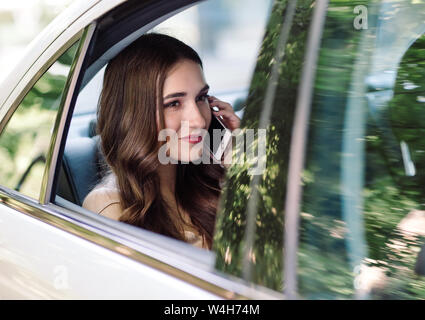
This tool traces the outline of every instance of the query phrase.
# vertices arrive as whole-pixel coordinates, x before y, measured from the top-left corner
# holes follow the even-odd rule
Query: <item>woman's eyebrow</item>
[[[178,92],[167,95],[163,99],[165,100],[170,98],[181,97],[185,96],[188,94],[185,92]],[[198,92],[200,93],[209,90],[210,86],[207,84]]]

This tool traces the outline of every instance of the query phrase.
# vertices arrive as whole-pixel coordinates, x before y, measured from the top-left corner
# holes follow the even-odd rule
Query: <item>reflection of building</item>
[[[36,37],[41,31],[58,13],[64,9],[66,5],[72,2],[72,0],[16,0],[12,1],[0,1],[0,83],[19,60],[28,43]]]

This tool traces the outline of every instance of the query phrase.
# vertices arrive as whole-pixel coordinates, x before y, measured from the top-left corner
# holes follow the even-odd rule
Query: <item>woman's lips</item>
[[[193,144],[196,144],[202,141],[202,136],[194,136],[190,135],[192,136],[188,136],[181,138],[181,139]]]

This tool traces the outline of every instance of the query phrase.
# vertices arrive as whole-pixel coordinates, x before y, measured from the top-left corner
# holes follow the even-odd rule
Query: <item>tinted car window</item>
[[[283,247],[284,213],[291,135],[298,88],[304,56],[305,46],[314,1],[297,1],[295,12],[294,1],[275,1],[260,52],[248,95],[246,111],[242,120],[242,132],[244,144],[238,145],[236,136],[234,156],[245,149],[245,159],[239,159],[228,169],[226,186],[221,199],[221,208],[217,223],[214,247],[217,257],[217,269],[279,291],[283,291]]]
[[[74,44],[52,65],[34,85],[17,108],[2,132],[0,138],[0,160],[2,164],[0,168],[0,183],[7,187],[21,192],[26,195],[37,199],[40,194],[47,153],[49,148],[52,132],[68,74],[78,45]]]
[[[299,253],[299,293],[304,298],[425,298],[425,280],[415,273],[415,265],[425,234],[424,187],[424,142],[423,137],[424,121],[423,110],[425,53],[424,38],[425,5],[419,1],[361,1],[355,4],[350,1],[330,1],[321,50],[310,122],[301,217],[301,229]],[[363,21],[355,20],[363,13]]]

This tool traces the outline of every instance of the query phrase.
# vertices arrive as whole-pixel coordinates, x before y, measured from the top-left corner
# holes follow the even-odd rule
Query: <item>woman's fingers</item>
[[[213,110],[213,114],[218,117],[218,116],[222,116],[223,118],[221,119],[223,123],[226,127],[232,131],[240,127],[240,120],[233,111],[221,110],[217,112]]]
[[[222,109],[229,110],[233,110],[232,106],[228,103],[221,101],[216,98],[212,96],[209,97],[209,102],[211,106],[217,106],[221,111]]]
[[[230,120],[239,120],[239,119],[234,112],[225,110],[215,111],[213,109],[213,114],[216,116],[222,116],[227,119]]]
[[[240,127],[240,119],[235,113],[231,105],[228,103],[221,101],[216,98],[212,96],[209,97],[210,106],[213,107],[213,114],[218,117],[218,116],[222,116],[223,118],[222,120],[225,126],[232,131]],[[218,110],[215,108],[217,106]]]

